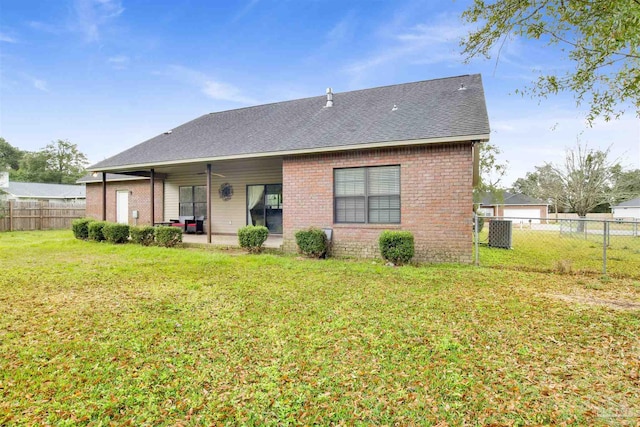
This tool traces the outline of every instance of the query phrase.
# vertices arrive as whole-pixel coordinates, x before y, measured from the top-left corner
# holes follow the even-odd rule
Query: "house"
[[[103,205],[106,209],[104,218],[109,221],[135,225],[150,223],[150,200],[149,196],[150,178],[142,176],[106,173],[106,204],[102,204],[103,182],[103,173],[91,173],[77,181],[86,185],[87,202],[86,207],[86,216],[98,219],[103,218]],[[163,199],[164,189],[162,180],[158,180],[154,184],[155,199],[154,197],[155,210],[157,218],[163,218]]]
[[[108,182],[111,173],[143,177],[147,183],[148,212],[138,218],[140,223],[164,222],[182,215],[204,216],[207,241],[211,243],[211,234],[236,234],[239,228],[248,224],[264,225],[274,234],[282,234],[284,251],[296,251],[294,232],[312,226],[333,229],[333,253],[339,256],[379,256],[378,237],[383,230],[410,230],[415,236],[416,260],[471,262],[472,220],[472,189],[478,173],[478,144],[489,140],[489,125],[481,76],[475,74],[338,93],[328,89],[325,95],[207,114],[155,137],[90,167],[91,172],[103,173],[99,201],[89,192],[89,204],[101,205],[101,218],[117,211],[118,196],[113,194],[120,189],[123,204],[127,189],[136,194],[130,186],[139,185],[141,181]]]
[[[549,203],[533,198],[523,194],[517,194],[504,192],[502,197],[490,195],[485,196],[481,202],[478,211],[487,216],[504,217],[510,219],[531,219],[531,223],[538,223],[547,218]]]
[[[640,197],[634,199],[623,202],[617,205],[612,207],[613,218],[627,219],[631,219],[640,220]]]
[[[77,202],[85,202],[85,185],[79,185],[57,184],[46,183],[16,182],[7,180],[6,185],[0,189],[0,200],[22,201]]]

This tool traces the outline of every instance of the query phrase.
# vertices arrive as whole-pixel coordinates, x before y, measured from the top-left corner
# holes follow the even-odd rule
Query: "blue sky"
[[[612,156],[629,168],[640,168],[640,121],[631,110],[619,120],[607,123],[599,121],[590,129],[569,94],[541,100],[515,95],[515,90],[529,84],[539,70],[562,70],[568,66],[555,50],[527,40],[511,40],[502,48],[499,61],[479,59],[464,65],[457,42],[469,30],[458,17],[469,1],[362,1],[282,0],[204,1],[189,0],[151,1],[105,0],[1,0],[0,5],[0,136],[23,150],[37,150],[56,139],[70,139],[94,163],[203,114],[252,105],[325,94],[327,86],[338,92],[471,73],[482,73],[492,131],[491,141],[503,150],[502,158],[510,163],[505,185],[545,162],[562,162],[565,149],[575,145],[577,138],[592,148],[605,149],[611,145]]]

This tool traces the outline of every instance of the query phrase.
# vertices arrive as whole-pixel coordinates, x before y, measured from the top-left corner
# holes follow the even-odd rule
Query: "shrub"
[[[132,242],[138,244],[145,246],[150,246],[154,241],[154,233],[155,229],[151,226],[131,226],[130,229],[130,234]]]
[[[89,236],[89,232],[88,227],[89,223],[96,221],[90,218],[79,218],[72,221],[72,230],[75,238],[78,239],[87,240]]]
[[[383,231],[379,238],[379,245],[381,254],[384,259],[396,265],[408,263],[414,257],[414,237],[412,233],[408,231]]]
[[[173,247],[182,242],[182,238],[183,232],[182,228],[169,226],[160,226],[155,228],[154,235],[155,235],[155,239],[158,245],[166,247]]]
[[[327,255],[329,242],[324,231],[318,228],[312,227],[306,230],[300,230],[295,233],[295,238],[300,252],[310,257],[320,258]]]
[[[95,241],[101,241],[105,240],[103,232],[104,225],[108,224],[104,221],[93,221],[88,224],[88,239]]]
[[[102,230],[104,237],[108,242],[116,244],[123,243],[127,242],[129,237],[129,227],[127,224],[113,223],[109,222],[104,225]]]
[[[249,225],[238,229],[238,238],[240,246],[245,249],[250,253],[259,253],[263,250],[263,245],[267,238],[269,233],[267,228],[263,226],[257,226]]]

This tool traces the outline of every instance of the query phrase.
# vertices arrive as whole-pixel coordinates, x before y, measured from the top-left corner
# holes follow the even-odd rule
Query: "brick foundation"
[[[334,228],[334,254],[338,256],[379,257],[378,238],[381,232],[388,229],[409,230],[414,234],[416,250],[415,260],[425,262],[472,262],[472,180],[473,166],[472,143],[444,144],[297,156],[286,157],[283,161],[283,211],[284,239],[283,248],[288,251],[296,251],[294,232],[311,226]],[[401,165],[401,224],[333,224],[333,172],[335,168],[371,166]]]

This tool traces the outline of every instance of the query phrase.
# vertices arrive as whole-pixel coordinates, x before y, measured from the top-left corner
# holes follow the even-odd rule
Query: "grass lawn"
[[[503,425],[508,424],[637,425],[640,417],[640,282],[632,279],[601,280],[596,277],[456,266],[391,268],[371,261],[303,260],[288,256],[234,254],[196,249],[171,249],[74,241],[70,231],[0,233],[0,425],[288,425]]]
[[[512,249],[493,248],[486,245],[488,238],[488,227],[485,226],[480,235],[480,265],[497,267],[518,268],[526,270],[549,271],[570,271],[576,273],[588,273],[594,275],[601,275],[603,264],[603,235],[577,234],[561,234],[555,231],[544,231],[513,228],[512,235]],[[611,235],[607,249],[607,275],[615,277],[626,277],[634,279],[640,279],[640,237]]]

